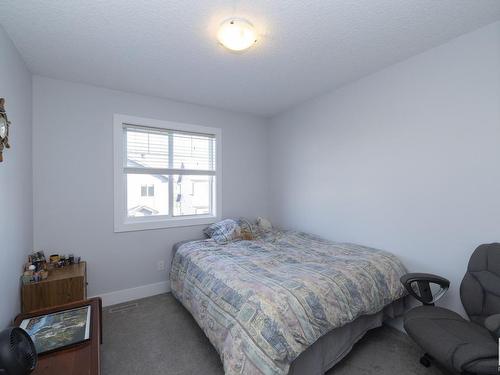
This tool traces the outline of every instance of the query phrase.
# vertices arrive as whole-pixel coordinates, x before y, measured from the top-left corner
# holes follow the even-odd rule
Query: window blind
[[[160,129],[130,125],[123,125],[125,149],[124,168],[125,172],[134,173],[168,174],[189,175],[215,175],[216,168],[215,155],[216,144],[214,135],[210,134],[193,133],[166,129]]]

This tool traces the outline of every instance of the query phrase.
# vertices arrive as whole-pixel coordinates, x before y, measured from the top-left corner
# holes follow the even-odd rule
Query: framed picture
[[[24,329],[31,337],[35,345],[38,354],[43,354],[83,342],[90,339],[90,329],[91,305],[60,311],[23,320],[20,325],[20,328]]]

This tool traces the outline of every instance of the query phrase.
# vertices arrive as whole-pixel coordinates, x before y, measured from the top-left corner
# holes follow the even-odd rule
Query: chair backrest
[[[461,299],[464,307],[471,320],[484,326],[484,321],[488,316],[500,313],[500,243],[493,243],[480,245],[474,252],[469,261],[467,271],[461,283],[460,292]]]

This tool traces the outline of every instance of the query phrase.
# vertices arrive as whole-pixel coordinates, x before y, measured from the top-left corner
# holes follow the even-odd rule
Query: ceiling
[[[147,0],[1,0],[0,5],[0,21],[16,45],[31,71],[35,74],[127,91],[266,116],[271,116],[310,98],[368,74],[487,24],[500,19],[500,0],[282,0]],[[254,48],[239,54],[228,52],[216,42],[215,35],[219,23],[232,15],[248,18],[262,36]]]

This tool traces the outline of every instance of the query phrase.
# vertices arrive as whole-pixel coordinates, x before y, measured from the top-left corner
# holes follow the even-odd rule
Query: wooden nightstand
[[[83,300],[87,298],[86,287],[87,283],[86,278],[86,262],[81,262],[78,264],[70,265],[62,268],[50,270],[48,278],[36,283],[26,284],[22,285],[21,296],[21,304],[22,312],[25,313],[44,308],[48,308],[64,304]]]

